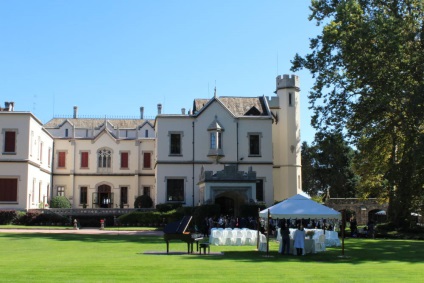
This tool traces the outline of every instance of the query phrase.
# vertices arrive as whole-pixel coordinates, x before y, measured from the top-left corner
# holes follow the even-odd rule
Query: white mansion
[[[74,208],[100,208],[133,207],[136,197],[145,194],[149,195],[155,204],[168,203],[181,203],[187,207],[207,203],[218,203],[226,213],[238,213],[241,204],[261,202],[271,205],[276,200],[281,200],[301,192],[301,185],[299,80],[297,76],[277,76],[275,95],[271,97],[219,97],[215,94],[211,99],[195,99],[192,108],[187,114],[183,108],[181,114],[162,114],[160,103],[156,120],[144,119],[144,108],[140,107],[140,119],[95,119],[78,117],[78,108],[74,107],[73,118],[54,118],[43,125],[32,113],[14,111],[14,103],[6,103],[5,108],[0,108],[0,209],[27,209],[44,207],[50,198],[59,195],[67,197]]]

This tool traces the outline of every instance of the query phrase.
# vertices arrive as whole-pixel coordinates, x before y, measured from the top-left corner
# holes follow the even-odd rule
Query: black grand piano
[[[169,254],[169,241],[174,240],[180,240],[186,242],[187,244],[188,253],[193,253],[193,244],[195,241],[198,245],[198,241],[202,239],[201,237],[196,237],[196,234],[192,233],[187,230],[193,216],[184,216],[180,221],[172,222],[168,224],[164,228],[164,239],[166,242],[167,250],[167,254]]]

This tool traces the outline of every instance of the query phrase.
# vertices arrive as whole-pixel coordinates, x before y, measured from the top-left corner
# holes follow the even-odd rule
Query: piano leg
[[[166,241],[167,250],[167,254],[169,254],[169,241]]]

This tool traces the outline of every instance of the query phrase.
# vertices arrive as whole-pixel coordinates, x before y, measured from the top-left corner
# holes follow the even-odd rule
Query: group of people
[[[255,230],[257,229],[256,221],[253,217],[247,218],[239,218],[232,216],[221,215],[220,217],[205,217],[203,225],[203,230],[202,232],[204,237],[209,237],[212,228],[233,228],[231,229],[238,228],[247,228]]]
[[[299,223],[295,232],[294,233],[293,239],[294,243],[293,246],[296,250],[296,255],[299,255],[297,256],[303,255],[303,251],[305,243],[305,237],[306,235],[302,223]],[[286,254],[289,255],[290,253],[290,232],[289,228],[285,222],[280,229],[280,231],[282,238],[282,248],[281,253],[282,255]]]
[[[367,226],[365,226],[361,233],[358,229],[357,221],[356,221],[355,217],[352,217],[349,222],[350,226],[350,236],[353,237],[360,237],[362,236],[370,238],[374,238],[374,222],[371,220],[368,221]]]

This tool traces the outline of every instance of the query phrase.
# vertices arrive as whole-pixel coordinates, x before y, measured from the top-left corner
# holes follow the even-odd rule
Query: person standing
[[[288,255],[290,254],[290,231],[286,224],[287,223],[283,223],[283,227],[282,225],[280,232],[282,237],[282,249],[281,254],[284,255],[286,251],[287,256]]]
[[[298,224],[298,227],[294,234],[294,248],[296,249],[297,253],[298,256],[303,255],[304,246],[305,240],[305,232],[302,224]]]
[[[355,218],[353,216],[350,220],[350,227],[351,233],[351,237],[356,237],[357,235],[357,222]]]

